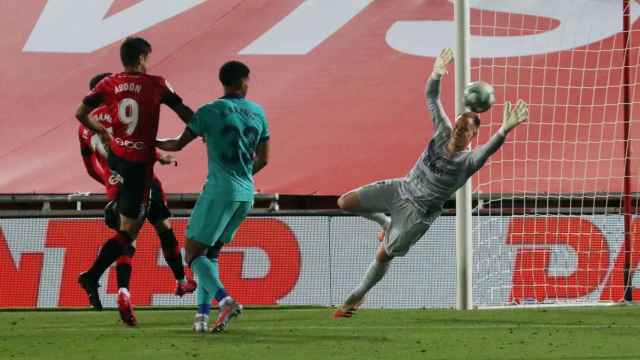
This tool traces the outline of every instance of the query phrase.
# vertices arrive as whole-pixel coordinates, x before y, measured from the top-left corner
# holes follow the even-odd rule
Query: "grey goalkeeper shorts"
[[[409,250],[426,232],[434,221],[441,214],[441,209],[425,215],[410,202],[400,196],[400,189],[403,179],[392,179],[375,182],[355,190],[359,194],[360,204],[364,211],[374,213],[378,212],[391,214],[391,221],[390,226],[385,233],[385,237],[383,241],[383,245],[386,252],[389,256],[404,256]]]

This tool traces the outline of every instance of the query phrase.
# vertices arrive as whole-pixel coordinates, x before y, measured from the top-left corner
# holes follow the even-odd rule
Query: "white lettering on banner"
[[[539,54],[566,50],[587,45],[614,35],[622,30],[622,4],[617,1],[597,1],[589,0],[555,1],[531,0],[521,1],[470,0],[470,7],[503,13],[520,14],[551,18],[559,20],[560,24],[557,28],[542,33],[519,36],[499,36],[495,37],[472,35],[470,53],[473,58],[484,58],[522,56]],[[451,47],[455,42],[455,23],[451,21],[398,21],[387,31],[386,42],[394,49],[407,54],[436,57],[443,47]],[[637,19],[640,7],[636,2],[632,0],[632,22]]]
[[[268,274],[270,266],[269,256],[263,249],[251,247],[235,247],[227,249],[223,248],[220,253],[240,253],[243,257],[242,278],[247,279],[252,279],[263,278]],[[158,254],[157,265],[162,266],[168,266],[167,262],[162,254]]]
[[[148,28],[173,17],[202,3],[207,0],[163,1],[161,7],[156,0],[144,0],[114,15],[104,18],[114,0],[94,0],[88,1],[66,0],[48,0],[44,9],[23,49],[26,52],[88,53],[110,44],[130,35]]]
[[[51,248],[46,246],[47,236],[48,219],[0,219],[0,235],[3,235],[5,239],[15,267],[19,267],[21,263],[21,258],[23,254],[43,254],[42,267],[47,270],[41,273],[37,296],[37,307],[44,308],[57,307],[61,284],[63,268],[63,261],[65,250],[61,248]],[[24,221],[29,221],[28,226]]]
[[[269,260],[269,256],[263,249],[248,247],[237,247],[228,249],[223,248],[220,253],[236,253],[241,254],[243,258],[242,263],[242,279],[257,279],[262,278],[268,275],[271,264]],[[154,306],[174,306],[184,304],[192,304],[196,302],[195,294],[187,294],[182,298],[178,300],[175,295],[159,294],[154,294],[151,303]],[[157,266],[169,267],[163,255],[159,252],[157,260]],[[184,249],[182,253],[184,259]]]
[[[587,305],[603,301],[621,301],[624,293],[624,218],[617,215],[604,216],[578,216],[474,217],[474,303],[480,306],[535,302],[580,303]],[[289,217],[251,218],[241,226],[238,237],[224,249],[220,259],[221,273],[228,281],[229,286],[250,305],[278,304],[285,305],[338,305],[360,281],[376,251],[378,225],[358,217]],[[76,282],[77,275],[94,257],[102,242],[101,233],[108,234],[99,219],[0,219],[0,307],[28,307],[85,306],[86,299]],[[455,306],[455,217],[441,216],[405,257],[397,260],[385,277],[371,292],[364,306],[378,308],[439,308]],[[140,305],[192,305],[195,299],[191,296],[181,298],[172,296],[174,281],[160,256],[160,245],[149,227],[142,235],[134,262],[138,264],[133,286]],[[108,271],[102,278],[101,296],[105,306],[115,307],[115,284]],[[634,218],[632,228],[632,249],[640,248],[640,218]],[[632,256],[635,286],[640,279],[637,275],[639,256]],[[81,233],[86,241],[73,241],[73,233]],[[172,220],[181,227],[186,226],[186,218]],[[634,299],[640,299],[640,289],[634,288]],[[279,290],[265,297],[274,288]]]
[[[514,0],[470,0],[470,6],[476,9],[499,12],[498,17],[519,14],[543,17],[559,20],[560,24],[557,28],[541,33],[518,36],[472,36],[471,53],[473,57],[483,58],[531,55],[566,50],[590,44],[611,36],[622,30],[621,3],[614,1],[576,0],[572,1]],[[25,52],[89,53],[132,34],[148,28],[201,4],[207,0],[188,0],[163,2],[162,6],[158,6],[156,1],[144,0],[114,15],[104,18],[114,0],[77,1],[73,0],[49,0],[23,48]],[[238,53],[242,55],[305,55],[328,39],[375,0],[306,0],[270,29]],[[406,54],[422,56],[436,56],[443,47],[449,47],[454,43],[455,26],[453,21],[426,21],[398,21],[389,28],[386,35],[386,43],[394,49]],[[640,5],[632,0],[632,21],[636,20],[640,11]]]
[[[521,14],[551,18],[559,21],[560,25],[555,29],[541,33],[519,36],[472,36],[471,45],[471,55],[476,58],[502,57],[532,55],[570,49],[593,43],[614,35],[622,30],[621,3],[614,1],[577,0],[573,1],[511,0],[507,1],[483,0],[471,0],[470,4],[473,8],[503,13],[496,16],[509,16],[509,14]],[[241,55],[303,55],[308,53],[331,36],[372,2],[367,0],[351,1],[317,1],[305,1],[290,14],[268,31],[241,51]],[[397,51],[412,55],[436,57],[443,47],[451,47],[455,40],[455,25],[453,21],[398,21],[389,28],[386,37],[387,44]],[[640,7],[634,0],[632,4],[633,22],[637,19]]]
[[[238,53],[242,55],[305,55],[331,36],[354,17],[368,6],[374,0],[307,0],[268,31]]]
[[[230,252],[235,252],[243,255],[242,278],[245,279],[256,279],[265,277],[268,273],[271,265],[270,263],[268,254],[260,248],[233,248],[221,250],[223,253]]]

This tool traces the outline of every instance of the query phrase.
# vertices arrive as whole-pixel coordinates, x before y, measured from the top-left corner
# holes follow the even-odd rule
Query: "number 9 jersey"
[[[159,122],[160,105],[165,104],[172,108],[182,103],[182,99],[176,94],[163,77],[139,73],[119,73],[107,77],[100,81],[90,93],[84,98],[83,104],[91,108],[95,108],[101,105],[107,105],[112,111],[112,118],[113,140],[110,146],[112,153],[121,158],[129,161],[143,163],[152,163],[156,160],[155,145]]]

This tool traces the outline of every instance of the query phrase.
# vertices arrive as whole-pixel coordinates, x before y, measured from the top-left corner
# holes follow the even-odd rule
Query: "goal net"
[[[471,80],[484,80],[495,86],[497,101],[491,111],[481,115],[483,124],[476,145],[483,143],[501,126],[503,101],[521,98],[530,104],[530,122],[513,131],[502,148],[473,179],[473,293],[475,306],[495,306],[532,303],[585,304],[623,301],[625,293],[625,267],[635,270],[639,259],[635,240],[640,234],[639,225],[630,215],[636,213],[635,202],[625,202],[625,195],[633,195],[639,190],[638,179],[640,125],[638,101],[640,33],[633,21],[637,19],[637,3],[628,6],[630,28],[625,27],[623,1],[564,1],[548,2],[522,1],[507,11],[503,2],[477,1],[472,3],[471,18]],[[497,54],[488,53],[488,48],[497,49]]]

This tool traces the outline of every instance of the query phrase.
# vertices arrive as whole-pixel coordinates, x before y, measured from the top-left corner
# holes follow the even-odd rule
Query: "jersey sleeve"
[[[263,110],[261,113],[262,115],[261,120],[262,118],[263,126],[263,130],[260,137],[259,142],[259,143],[263,143],[269,140],[270,138],[270,131],[268,122],[265,114]]]
[[[187,126],[187,128],[195,134],[199,136],[203,136],[205,129],[205,117],[206,109],[204,105],[198,109],[194,114],[191,120]]]
[[[161,103],[165,104],[171,108],[174,108],[179,105],[183,103],[182,98],[178,95],[176,93],[168,82],[164,78],[159,78],[159,85],[161,88],[162,95],[161,99]]]
[[[108,77],[99,82],[89,93],[83,100],[83,104],[88,107],[94,109],[98,107],[104,103],[108,92],[108,87],[106,81]]]
[[[496,132],[488,142],[472,152],[470,159],[471,164],[470,165],[471,174],[481,168],[489,157],[495,153],[503,144],[505,140],[505,135],[501,132]]]
[[[443,134],[449,134],[452,127],[449,119],[444,111],[440,98],[440,78],[431,76],[428,80],[425,91],[426,104],[431,114],[433,123],[434,133],[434,137],[440,136]]]

